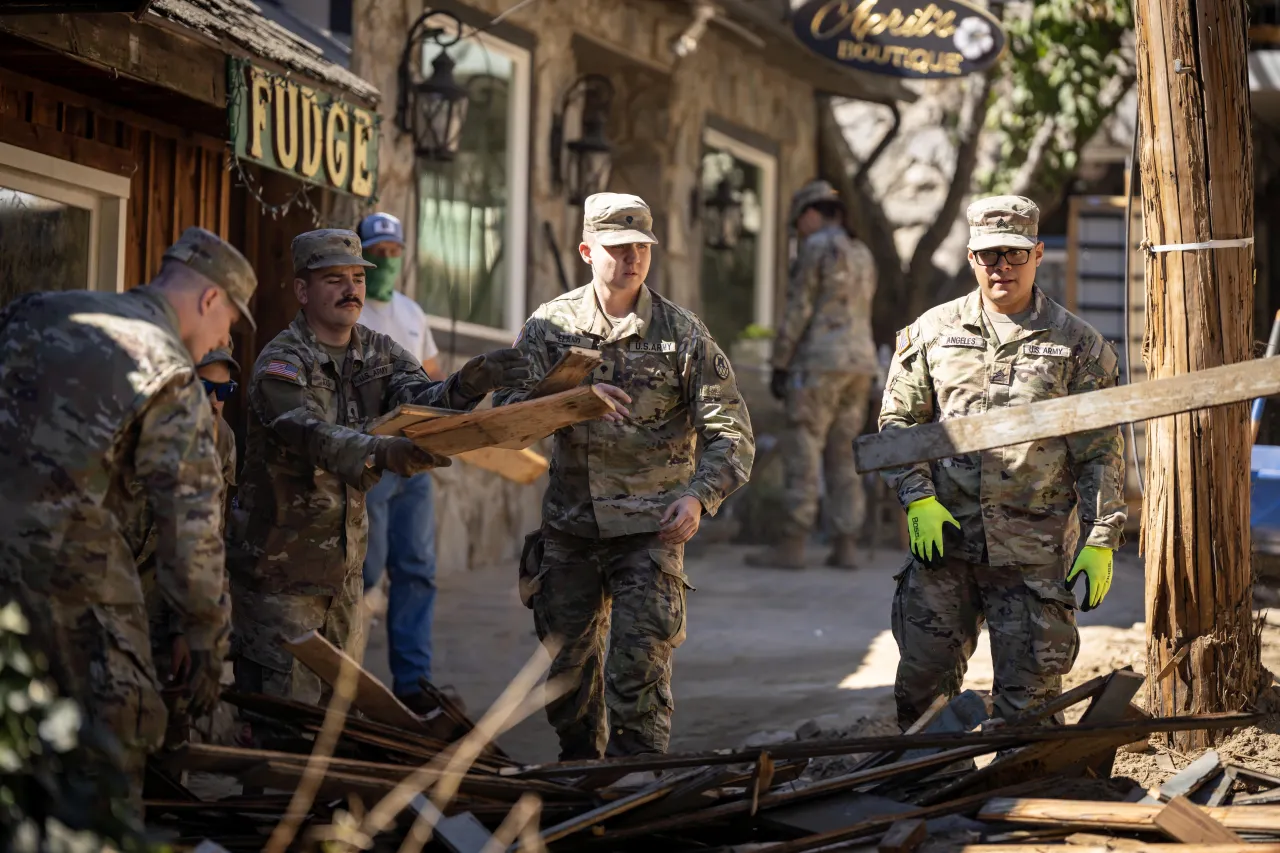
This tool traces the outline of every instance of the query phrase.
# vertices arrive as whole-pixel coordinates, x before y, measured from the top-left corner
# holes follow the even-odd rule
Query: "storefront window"
[[[527,215],[530,75],[529,52],[496,39],[484,37],[467,39],[448,49],[455,62],[454,77],[467,88],[470,101],[457,155],[451,163],[422,164],[419,169],[419,229],[417,298],[429,315],[506,331],[518,328],[524,321]],[[428,67],[441,48],[433,44],[425,47],[425,63]]]
[[[25,293],[46,290],[68,290],[85,288],[89,282],[89,264],[91,248],[91,216],[88,210],[4,186],[0,177],[0,306]]]
[[[723,181],[728,182],[733,198],[741,207],[741,232],[730,245],[715,245],[714,235],[708,235],[705,216],[700,280],[702,309],[700,313],[715,339],[726,348],[751,326],[771,327],[772,315],[776,233],[776,161],[772,155],[758,150],[722,133],[709,129],[704,134],[701,170],[701,196],[704,201],[712,199]]]

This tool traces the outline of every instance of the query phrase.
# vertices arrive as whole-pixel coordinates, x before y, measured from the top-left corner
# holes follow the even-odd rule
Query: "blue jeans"
[[[366,495],[369,528],[368,547],[363,569],[365,586],[367,590],[379,582],[385,570],[390,574],[387,619],[390,667],[393,677],[393,690],[398,696],[420,692],[419,677],[431,680],[432,624],[436,591],[435,572],[433,485],[431,475],[424,472],[407,479],[388,471]]]

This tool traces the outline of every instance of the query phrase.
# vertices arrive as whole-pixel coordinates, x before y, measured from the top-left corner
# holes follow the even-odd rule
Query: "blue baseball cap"
[[[359,224],[357,231],[363,248],[382,242],[392,242],[401,246],[405,246],[402,222],[396,217],[386,212],[376,212],[364,218]]]

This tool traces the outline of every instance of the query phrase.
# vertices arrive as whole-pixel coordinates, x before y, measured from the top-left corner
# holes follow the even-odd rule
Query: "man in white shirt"
[[[365,497],[370,530],[364,566],[365,590],[376,588],[385,570],[389,575],[387,623],[393,691],[410,708],[422,714],[430,710],[419,685],[419,678],[431,679],[432,626],[435,594],[435,567],[433,481],[428,471],[406,478],[387,471]],[[364,258],[378,265],[366,272],[366,298],[359,323],[375,331],[386,334],[421,362],[431,379],[444,379],[438,363],[438,352],[423,309],[412,299],[397,290],[404,253],[403,228],[399,218],[379,211],[364,218],[358,227]]]

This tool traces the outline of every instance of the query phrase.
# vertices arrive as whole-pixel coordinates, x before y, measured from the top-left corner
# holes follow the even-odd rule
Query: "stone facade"
[[[571,286],[585,284],[589,276],[576,251],[580,236],[580,214],[552,184],[549,132],[563,93],[581,73],[606,73],[616,90],[607,133],[615,151],[611,190],[638,193],[652,205],[661,242],[650,281],[669,298],[698,310],[702,236],[690,210],[699,179],[703,129],[710,117],[766,142],[776,150],[778,165],[777,268],[774,303],[781,308],[787,258],[786,207],[792,192],[816,174],[817,109],[813,85],[769,64],[767,54],[714,22],[704,32],[694,53],[677,61],[669,46],[692,22],[692,5],[654,0],[536,0],[503,20],[533,38],[532,118],[529,187],[528,311],[561,291],[554,258],[542,234],[544,221],[551,224]],[[438,475],[437,522],[440,572],[453,571],[515,558],[525,533],[537,525],[543,483],[521,488],[463,464]],[[383,116],[379,182],[380,208],[396,214],[412,229],[414,166],[410,142],[394,129],[397,66],[406,34],[422,4],[355,0],[352,70],[381,90]],[[511,0],[473,0],[468,7],[485,21],[513,6]]]

